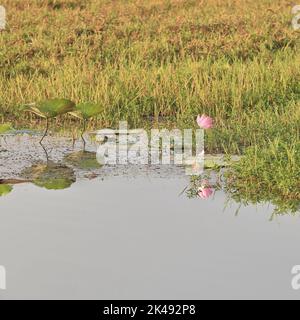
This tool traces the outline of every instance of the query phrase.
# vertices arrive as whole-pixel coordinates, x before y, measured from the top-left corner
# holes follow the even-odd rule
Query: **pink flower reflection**
[[[207,199],[212,196],[213,192],[214,192],[212,188],[201,188],[198,194],[200,198],[201,197],[203,199]]]

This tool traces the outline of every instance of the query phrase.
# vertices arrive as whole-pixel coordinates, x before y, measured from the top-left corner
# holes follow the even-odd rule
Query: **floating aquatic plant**
[[[42,118],[46,119],[46,128],[43,136],[40,141],[41,144],[43,140],[46,136],[48,132],[49,126],[49,119],[62,115],[74,110],[75,106],[75,103],[70,100],[66,99],[49,99],[51,100],[46,100],[41,102],[37,104],[27,105],[22,111],[34,113],[36,115]]]
[[[68,164],[80,169],[96,169],[101,168],[101,166],[97,160],[95,152],[84,151],[80,151],[78,152],[72,153],[65,156],[64,161]]]
[[[102,106],[99,104],[87,102],[88,103],[83,103],[77,104],[74,111],[68,113],[72,115],[74,115],[73,116],[83,120],[87,120],[100,114],[103,110]]]
[[[6,184],[0,184],[0,197],[3,196],[5,196],[9,194],[13,189],[14,188],[10,185]]]
[[[76,182],[76,177],[73,169],[61,164],[50,161],[46,163],[42,163],[36,164],[29,168],[25,169],[22,173],[23,178],[31,181],[34,185],[50,190],[60,190],[68,188],[74,183]]]

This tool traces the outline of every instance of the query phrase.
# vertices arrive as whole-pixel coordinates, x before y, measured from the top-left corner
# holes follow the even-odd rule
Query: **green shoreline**
[[[215,128],[206,134],[205,152],[243,155],[244,160],[233,167],[236,187],[251,192],[252,198],[271,193],[281,198],[299,200],[300,91],[300,32],[291,27],[291,4],[281,0],[243,1],[221,2],[216,0],[198,1],[159,0],[123,1],[74,0],[54,1],[42,0],[20,1],[2,0],[2,4],[7,10],[7,28],[0,31],[0,123],[11,122],[15,128],[33,128],[41,130],[45,127],[45,122],[20,111],[25,104],[56,98],[70,99],[76,103],[94,102],[101,106],[102,112],[88,123],[88,130],[103,128],[116,128],[119,121],[127,120],[130,128],[197,128],[195,119],[198,114],[206,114],[215,120]],[[82,125],[80,121],[64,116],[49,122],[52,132],[79,136]]]

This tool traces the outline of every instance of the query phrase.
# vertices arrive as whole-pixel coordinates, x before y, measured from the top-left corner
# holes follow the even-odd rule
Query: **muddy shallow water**
[[[76,155],[81,153],[83,149],[83,145],[81,140],[77,140],[73,146],[72,138],[57,137],[53,138],[47,137],[43,143],[43,147],[39,144],[40,136],[33,137],[29,135],[16,136],[6,137],[5,142],[0,149],[0,178],[4,179],[19,178],[25,168],[28,168],[37,163],[46,163],[48,157],[52,162],[65,164],[71,167],[74,171],[77,178],[82,178],[89,177],[94,174],[102,177],[102,178],[114,176],[122,176],[126,175],[131,177],[144,175],[146,176],[169,177],[180,176],[185,173],[184,168],[179,166],[159,166],[151,165],[147,166],[143,165],[139,165],[129,166],[125,165],[111,166],[105,166],[101,168],[97,168],[97,166],[81,166],[71,161],[67,161],[68,156]],[[86,145],[86,151],[95,153],[97,150],[97,146],[91,142]],[[91,154],[91,158],[96,159],[95,154]]]
[[[0,264],[5,267],[7,275],[7,290],[0,290],[0,299],[42,299],[153,299],[248,298],[283,298],[300,299],[300,292],[292,289],[292,267],[299,264],[300,218],[287,215],[270,220],[273,210],[271,205],[241,207],[236,216],[238,205],[233,202],[228,203],[225,195],[221,190],[208,200],[190,199],[180,192],[189,184],[189,178],[184,173],[183,168],[171,166],[141,167],[94,168],[89,159],[83,166],[78,164],[77,157],[68,158],[68,166],[74,170],[76,183],[73,179],[66,188],[58,189],[66,180],[46,184],[51,190],[45,188],[45,180],[49,175],[44,166],[45,156],[35,138],[20,137],[11,141],[9,151],[1,153],[1,178],[19,178],[24,175],[24,163],[28,169],[34,166],[33,183],[16,184],[10,193],[0,199]],[[49,154],[53,163],[64,162],[67,155],[81,151],[80,142],[73,149],[71,140],[62,138]],[[35,176],[38,171],[39,179]]]

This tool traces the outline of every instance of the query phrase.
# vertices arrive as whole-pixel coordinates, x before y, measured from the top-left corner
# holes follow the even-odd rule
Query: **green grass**
[[[39,126],[40,121],[30,114],[25,116],[20,111],[22,105],[52,98],[66,98],[77,102],[95,102],[102,106],[104,111],[89,126],[95,128],[117,126],[119,120],[127,120],[131,127],[163,127],[196,128],[195,119],[197,114],[206,113],[215,119],[215,129],[206,136],[206,152],[224,152],[232,154],[244,154],[248,147],[255,148],[261,162],[265,161],[264,170],[268,169],[270,148],[267,143],[284,145],[294,158],[292,141],[298,144],[300,131],[300,33],[291,28],[291,2],[284,0],[241,1],[151,0],[14,0],[3,0],[1,4],[6,7],[8,16],[8,28],[0,33],[0,115],[3,123],[12,121],[15,127]],[[63,117],[50,124],[54,127],[74,128],[80,125],[68,117]],[[286,179],[284,174],[274,181],[270,178],[270,182],[281,185]],[[256,159],[253,154],[247,152],[247,159]],[[282,164],[275,158],[279,171]],[[253,161],[248,163],[254,171]]]
[[[278,139],[274,141],[266,141],[265,148],[260,148],[256,146],[249,147],[239,162],[231,162],[229,157],[227,161],[231,165],[224,170],[220,168],[212,171],[208,169],[202,176],[192,176],[190,180],[190,184],[186,189],[186,195],[190,198],[198,198],[199,189],[203,186],[203,181],[211,181],[205,185],[209,185],[216,191],[223,190],[226,194],[229,200],[245,205],[252,204],[262,204],[271,203],[274,207],[274,215],[283,214],[294,214],[300,212],[300,172],[299,168],[300,158],[300,140],[293,140],[288,143],[284,143]]]
[[[102,105],[104,109],[98,120],[98,125],[115,126],[119,120],[128,120],[131,126],[169,126],[188,127],[195,126],[195,118],[198,113],[206,113],[216,119],[217,133],[207,143],[208,151],[223,150],[237,152],[246,146],[258,143],[265,137],[280,136],[282,132],[292,137],[299,132],[300,65],[299,32],[292,31],[291,22],[291,6],[286,0],[262,1],[258,4],[251,1],[224,1],[210,0],[200,4],[196,1],[189,0],[95,1],[17,0],[13,2],[4,0],[2,4],[6,7],[9,23],[6,31],[0,33],[0,112],[4,121],[12,120],[21,121],[25,117],[20,112],[20,106],[26,103],[36,102],[50,98],[67,98],[79,102],[93,101]],[[34,120],[28,117],[24,125]]]
[[[232,168],[226,173],[226,188],[230,197],[245,204],[252,203],[258,203],[271,202],[276,206],[275,213],[284,213],[289,212],[294,213],[300,211],[300,172],[299,168],[300,158],[300,140],[293,140],[288,143],[284,143],[278,140],[269,143],[267,147],[263,149],[256,147],[249,148],[240,162],[233,164]]]

